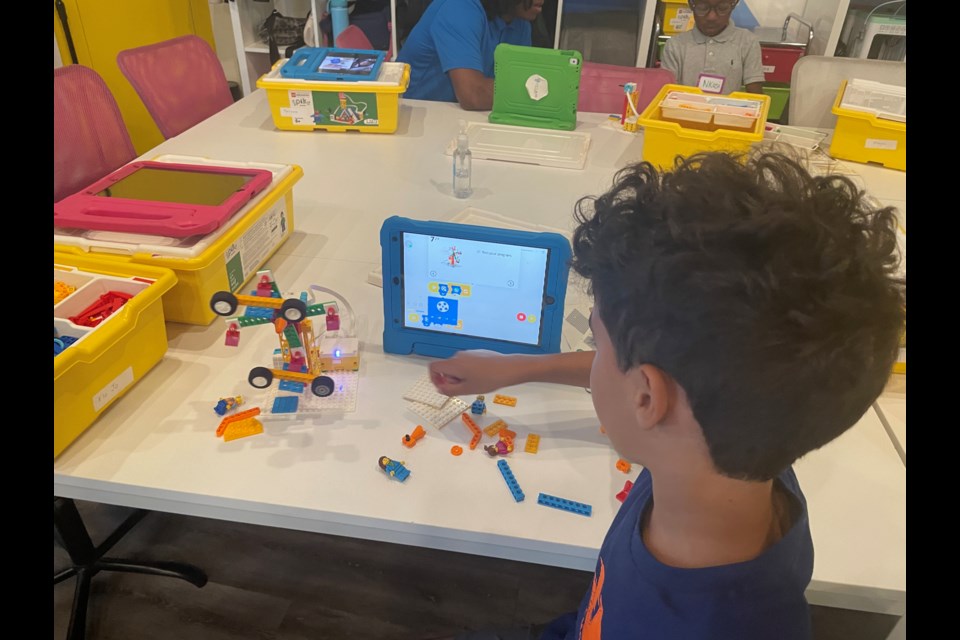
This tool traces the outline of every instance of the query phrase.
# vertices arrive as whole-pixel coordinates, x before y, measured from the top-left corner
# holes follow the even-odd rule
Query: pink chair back
[[[624,100],[624,92],[623,85],[627,82],[637,82],[639,96],[637,107],[638,112],[642,112],[665,84],[675,83],[675,77],[671,71],[661,68],[639,68],[588,62],[584,62],[581,71],[578,104],[578,111],[617,114],[622,112]]]
[[[375,49],[366,35],[359,27],[351,24],[344,28],[336,39],[335,46],[339,48],[369,50]]]
[[[54,202],[83,189],[136,158],[137,154],[123,120],[116,100],[101,76],[93,69],[77,64],[54,69]]]
[[[233,103],[233,98],[221,64],[214,50],[205,40],[195,35],[186,35],[157,43],[121,51],[117,55],[118,66],[139,96],[164,137],[171,138],[199,123]]]

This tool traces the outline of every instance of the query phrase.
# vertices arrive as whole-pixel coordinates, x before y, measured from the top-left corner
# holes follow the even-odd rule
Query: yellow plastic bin
[[[831,111],[838,116],[829,152],[831,157],[865,163],[877,163],[888,168],[906,171],[906,123],[882,118],[872,113],[842,108],[841,104],[847,84],[845,79],[841,85]]]
[[[54,353],[54,459],[95,421],[100,415],[159,362],[168,349],[162,297],[176,285],[176,276],[170,269],[126,263],[89,256],[59,253],[54,251]],[[71,321],[109,292],[119,292],[133,296],[98,324],[90,327]],[[70,293],[58,295],[58,283]]]
[[[222,161],[190,156],[164,155],[153,159],[163,162],[245,167],[271,170],[274,175],[272,184],[218,229],[209,235],[178,239],[143,235],[54,228],[54,250],[77,254],[89,254],[125,263],[158,266],[172,270],[178,278],[177,285],[162,298],[166,321],[207,326],[217,317],[209,307],[210,298],[216,291],[227,290],[235,292],[249,280],[290,236],[294,227],[292,186],[303,176],[303,171],[298,165],[287,165]]]
[[[313,81],[283,78],[279,72],[286,60],[277,61],[270,72],[257,79],[256,86],[265,90],[275,126],[282,130],[310,131],[321,130],[335,132],[354,131],[380,133],[394,133],[398,125],[400,95],[406,91],[409,84],[410,68],[407,63],[383,62],[377,81],[340,82],[336,81]]]
[[[687,2],[663,2],[664,7],[663,28],[663,33],[667,35],[673,35],[687,31],[693,28],[694,24],[694,18],[692,10]]]
[[[643,147],[642,158],[663,169],[671,169],[677,156],[687,156],[706,151],[747,152],[754,144],[762,140],[770,106],[770,96],[741,92],[733,92],[725,97],[761,101],[760,113],[751,129],[717,128],[709,130],[703,127],[699,128],[693,123],[687,126],[663,118],[661,104],[669,92],[676,91],[701,95],[709,95],[697,88],[683,85],[668,84],[663,86],[638,119],[638,123],[643,129]]]

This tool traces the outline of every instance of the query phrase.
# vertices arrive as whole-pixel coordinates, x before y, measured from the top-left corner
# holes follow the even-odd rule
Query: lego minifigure
[[[484,395],[478,395],[474,401],[471,406],[471,412],[476,415],[484,415],[486,412],[486,406],[484,400],[485,399]]]

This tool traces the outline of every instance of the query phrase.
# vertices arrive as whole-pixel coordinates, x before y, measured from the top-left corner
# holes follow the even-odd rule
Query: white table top
[[[586,169],[579,171],[475,160],[473,198],[458,201],[450,193],[450,158],[442,154],[460,119],[483,120],[486,114],[464,112],[452,104],[403,101],[396,135],[283,132],[274,129],[263,91],[257,91],[207,121],[145,155],[180,154],[219,159],[301,165],[305,176],[293,187],[295,232],[268,263],[283,288],[299,290],[316,283],[344,294],[357,312],[362,361],[357,411],[297,421],[264,421],[265,433],[227,443],[214,436],[220,418],[211,409],[220,396],[251,393],[245,374],[272,351],[276,339],[269,330],[244,329],[239,349],[225,347],[223,323],[202,327],[168,323],[168,355],[54,462],[55,495],[177,513],[401,543],[591,570],[607,527],[620,504],[614,496],[639,469],[625,475],[614,468],[617,456],[599,430],[589,395],[582,389],[532,384],[503,391],[520,398],[516,408],[487,405],[516,431],[521,446],[507,459],[527,499],[515,504],[493,460],[479,450],[452,457],[449,447],[469,441],[468,430],[457,421],[429,434],[411,450],[399,442],[420,421],[400,397],[425,371],[426,359],[383,354],[381,290],[366,282],[366,274],[379,264],[378,229],[383,218],[396,214],[425,219],[446,219],[469,206],[552,227],[570,228],[572,204],[583,195],[600,193],[610,185],[615,169],[641,156],[642,137],[606,128],[601,115],[582,114],[579,129],[594,135]],[[810,602],[895,614],[905,613],[905,469],[875,411],[871,410],[845,435],[795,465],[808,502],[817,556],[809,594]],[[536,505],[539,491],[593,505],[589,518]],[[405,484],[390,480],[376,465],[381,454],[404,460],[413,473]],[[522,452],[524,435],[541,434],[539,454]]]

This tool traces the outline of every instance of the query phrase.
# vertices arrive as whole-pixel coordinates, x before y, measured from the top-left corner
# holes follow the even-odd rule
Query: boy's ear
[[[639,427],[646,429],[652,429],[661,423],[670,410],[672,380],[667,374],[654,365],[644,364],[630,370],[627,374],[633,390],[634,409]]]

